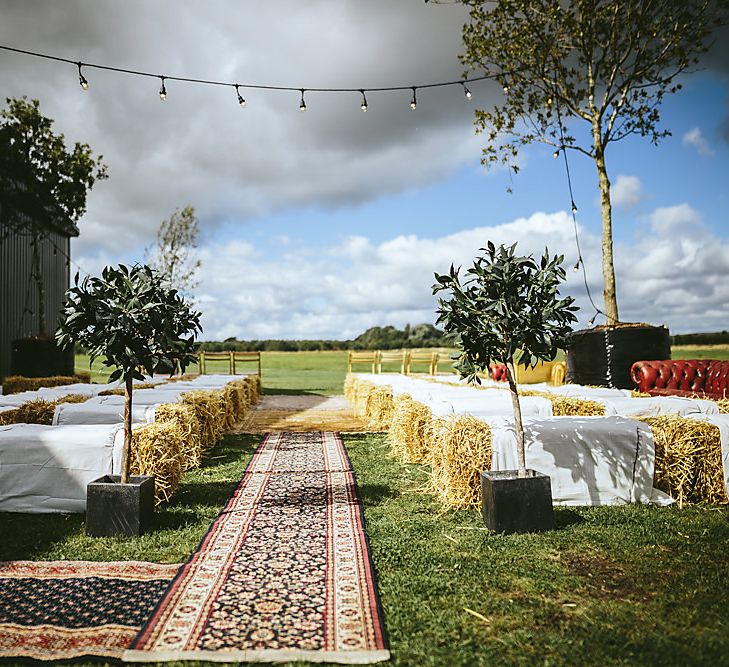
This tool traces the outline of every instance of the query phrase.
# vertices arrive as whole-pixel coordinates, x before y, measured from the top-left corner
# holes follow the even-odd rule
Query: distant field
[[[264,391],[268,393],[310,393],[322,395],[336,395],[342,393],[347,367],[347,351],[322,351],[320,352],[262,352],[262,375]],[[729,359],[729,345],[713,345],[711,346],[676,346],[672,348],[672,358],[677,359]],[[105,382],[111,371],[97,361],[91,366],[92,380],[96,382]],[[208,372],[228,373],[228,365],[224,362],[208,362]],[[76,371],[89,370],[89,361],[87,355],[76,355]],[[400,372],[400,363],[383,364],[383,372]],[[450,362],[446,359],[438,365],[441,372],[448,370]],[[354,368],[362,372],[370,372],[370,367],[360,364]],[[188,368],[188,372],[196,373],[200,370],[196,364]],[[239,371],[246,371],[244,365]],[[564,359],[561,353],[557,358]],[[444,356],[448,355],[448,351],[444,351]]]

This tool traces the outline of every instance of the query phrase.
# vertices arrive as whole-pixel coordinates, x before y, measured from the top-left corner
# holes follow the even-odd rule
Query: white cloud
[[[585,292],[582,274],[571,269],[577,260],[571,216],[563,211],[554,213],[541,212],[503,224],[466,229],[440,237],[426,238],[415,235],[398,235],[378,244],[363,236],[349,236],[322,249],[298,243],[284,249],[282,255],[264,255],[254,243],[238,241],[209,244],[201,248],[200,284],[195,293],[197,307],[203,311],[204,339],[305,338],[347,339],[356,336],[370,326],[434,321],[437,298],[431,292],[435,272],[445,273],[452,263],[466,269],[487,241],[508,245],[517,242],[519,253],[541,255],[546,245],[551,253],[564,254],[567,279],[561,293],[574,295],[580,308],[580,327],[594,314]],[[616,272],[621,320],[668,324],[673,332],[729,329],[729,282],[729,242],[716,237],[701,224],[699,214],[687,204],[656,209],[649,217],[652,232],[632,243],[615,243]],[[592,298],[602,308],[601,239],[580,226],[580,242]],[[97,270],[114,259],[110,254],[78,258],[86,270]]]
[[[700,128],[695,127],[683,135],[682,140],[683,145],[685,146],[694,148],[700,155],[707,157],[714,154],[714,150],[709,145],[703,136]]]
[[[632,208],[642,201],[643,197],[643,190],[641,181],[638,177],[619,174],[611,188],[611,195],[612,203],[617,206],[626,209]]]

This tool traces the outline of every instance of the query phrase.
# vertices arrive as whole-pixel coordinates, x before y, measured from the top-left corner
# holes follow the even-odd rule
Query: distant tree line
[[[352,340],[239,340],[234,337],[228,338],[223,341],[207,341],[200,343],[200,349],[210,351],[308,351],[349,350],[380,350],[410,348],[441,347],[452,346],[452,342],[445,336],[444,332],[430,324],[424,323],[412,326],[408,324],[401,330],[393,326],[372,327]]]
[[[694,333],[686,334],[676,334],[671,337],[672,345],[708,345],[729,344],[729,331],[724,330],[720,332]]]

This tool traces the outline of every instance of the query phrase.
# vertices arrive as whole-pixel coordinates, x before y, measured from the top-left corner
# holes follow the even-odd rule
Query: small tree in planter
[[[440,298],[437,324],[442,324],[446,333],[458,335],[461,350],[454,365],[462,377],[473,383],[480,383],[478,372],[487,372],[491,361],[499,361],[506,366],[515,419],[516,439],[519,467],[518,471],[508,471],[507,477],[517,477],[517,496],[521,496],[529,478],[535,478],[535,472],[526,470],[524,435],[518,390],[515,380],[514,361],[518,356],[518,364],[533,367],[540,361],[552,361],[576,319],[573,297],[559,298],[559,284],[566,279],[561,256],[550,257],[547,249],[538,264],[531,256],[516,256],[516,245],[497,248],[489,241],[484,255],[476,258],[472,267],[466,271],[467,278],[461,283],[460,270],[452,266],[448,275],[435,275],[434,294],[443,291],[450,292],[450,299]],[[487,506],[489,500],[484,492],[484,514],[488,525]],[[499,521],[490,526],[500,532]],[[551,527],[551,492],[549,498],[549,514]],[[546,489],[550,490],[548,478],[541,476],[547,480]]]
[[[177,292],[166,285],[162,276],[147,266],[135,265],[129,268],[121,264],[118,268],[106,267],[100,277],[85,277],[80,284],[77,273],[74,286],[68,292],[60,326],[56,334],[57,343],[64,348],[77,342],[87,348],[91,360],[102,357],[104,366],[115,367],[110,380],[123,379],[125,387],[124,420],[124,444],[121,466],[120,483],[125,486],[129,481],[133,388],[133,379],[143,380],[142,369],[151,375],[160,362],[178,363],[182,369],[195,360],[193,349],[196,334],[201,331],[199,312],[194,311]],[[88,508],[87,513],[87,529],[89,524]]]

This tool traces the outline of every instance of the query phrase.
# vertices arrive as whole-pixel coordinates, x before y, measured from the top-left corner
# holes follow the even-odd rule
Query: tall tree
[[[470,21],[463,29],[465,51],[461,61],[471,68],[495,74],[504,91],[504,101],[490,110],[476,110],[477,132],[485,132],[488,142],[481,161],[486,165],[503,164],[516,171],[515,159],[523,146],[537,141],[554,146],[557,151],[573,149],[593,159],[598,175],[602,216],[602,247],[605,313],[609,324],[619,321],[613,254],[610,184],[606,162],[606,149],[610,144],[632,135],[647,137],[654,145],[671,132],[660,128],[660,106],[664,96],[682,88],[676,78],[697,66],[699,56],[709,49],[713,29],[728,22],[729,0],[499,0],[488,2],[461,0],[470,7]],[[582,121],[589,127],[589,139],[579,142],[566,128],[571,119]]]
[[[200,260],[196,258],[197,239],[199,232],[198,220],[193,206],[187,206],[182,209],[176,209],[170,217],[162,222],[157,233],[157,242],[155,246],[147,251],[148,260],[151,265],[170,281],[173,287],[181,292],[189,294],[197,284],[196,273],[201,264]]]
[[[24,99],[6,99],[8,107],[0,112],[0,240],[11,234],[29,235],[31,243],[33,276],[38,293],[39,308],[38,333],[40,337],[47,337],[44,302],[45,289],[40,262],[40,245],[50,232],[52,222],[67,221],[75,224],[85,212],[88,193],[97,181],[107,178],[107,169],[100,156],[95,157],[88,144],[76,142],[72,150],[67,149],[64,135],[53,133],[53,120],[41,114],[38,101]]]

